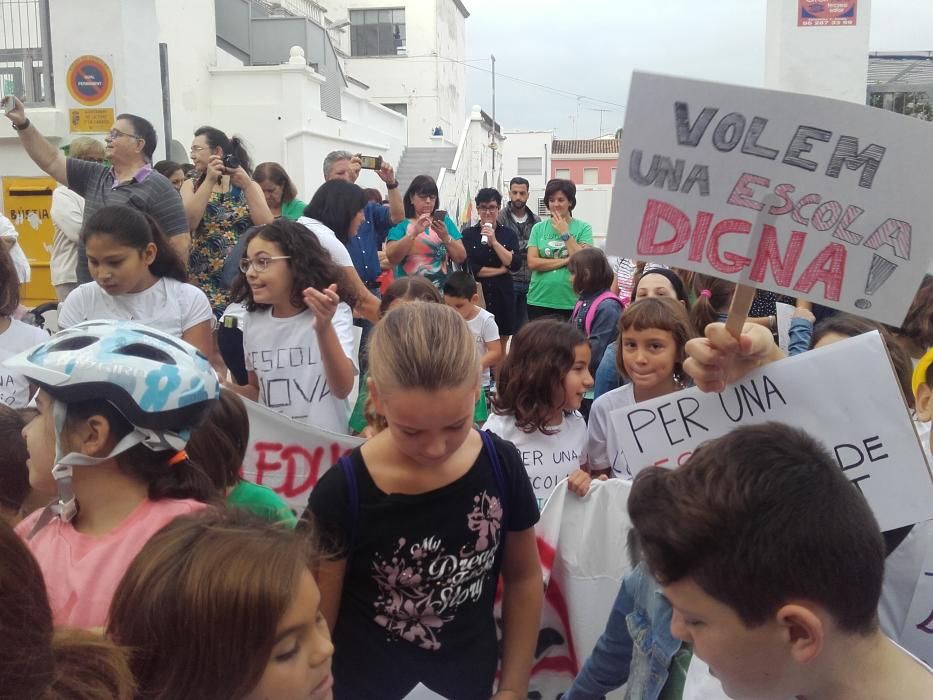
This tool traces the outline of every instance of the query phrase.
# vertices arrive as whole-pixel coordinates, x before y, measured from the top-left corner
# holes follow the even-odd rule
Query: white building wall
[[[407,56],[360,57],[348,58],[345,65],[348,74],[369,86],[369,98],[384,104],[406,104],[408,112],[408,145],[415,147],[438,146],[438,140],[430,138],[433,128],[440,125],[444,133],[443,143],[457,145],[465,114],[465,18],[452,0],[399,0],[393,3],[382,0],[333,0],[324,3],[328,10],[326,17],[333,23],[347,17],[349,10],[376,8],[382,9],[405,7]]]
[[[176,143],[170,159],[186,162],[194,130],[203,125],[210,125],[227,132],[230,127],[222,123],[210,123],[211,112],[210,95],[211,68],[217,65],[220,51],[216,47],[214,0],[157,0],[158,41],[166,44],[168,52],[172,126],[172,138]]]
[[[326,80],[304,64],[211,69],[209,122],[222,127],[227,132],[242,135],[255,162],[274,161],[281,163],[295,183],[300,197],[306,201],[323,181],[322,162],[327,153],[336,149],[382,156],[396,165],[404,145],[405,118],[393,111],[368,101],[360,95],[346,92],[343,97],[344,120],[331,119],[320,110],[320,87]],[[374,173],[364,171],[357,183],[361,186],[385,187]]]
[[[768,0],[765,46],[765,87],[844,100],[861,104],[865,104],[871,5],[871,0],[861,0],[857,7],[857,24],[853,26],[797,27],[798,0]]]
[[[551,165],[551,145],[554,135],[553,131],[504,131],[505,141],[502,151],[502,177],[501,190],[504,195],[508,188],[508,183],[514,176],[521,176],[529,181],[529,206],[537,213],[538,202],[544,195],[544,191]],[[518,157],[540,157],[542,161],[542,168],[540,174],[536,176],[518,173]]]
[[[156,27],[155,0],[49,0],[53,80],[56,105],[49,108],[30,108],[26,112],[38,129],[55,145],[64,145],[72,139],[67,123],[68,95],[66,76],[71,60],[83,54],[98,55],[108,60],[114,80],[115,113],[130,112],[147,118],[156,129],[159,142],[156,152],[158,158],[164,153],[163,117],[160,80],[158,42],[154,33],[140,31],[140,27]],[[8,128],[0,131],[0,175],[38,176],[43,174],[24,152],[15,133]]]
[[[334,120],[320,111],[320,86],[325,79],[300,61],[300,65],[216,68],[219,52],[215,43],[213,0],[50,0],[56,104],[54,108],[30,108],[27,115],[55,146],[71,141],[67,121],[66,57],[90,53],[109,57],[114,75],[116,110],[136,113],[150,120],[159,134],[156,161],[165,157],[158,44],[161,40],[169,46],[173,137],[186,155],[195,128],[207,124],[243,137],[254,162],[269,160],[283,163],[305,199],[324,181],[320,166],[326,153],[339,149],[381,156],[397,165],[406,139],[406,118],[369,100],[363,91],[353,88],[343,93],[343,120]],[[14,131],[0,129],[0,176],[36,176],[43,175],[24,152]],[[384,184],[371,172],[363,172],[357,184],[384,189]],[[238,63],[227,54],[224,65]]]

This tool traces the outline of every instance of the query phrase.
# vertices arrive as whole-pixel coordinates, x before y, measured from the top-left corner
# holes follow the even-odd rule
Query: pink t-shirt
[[[116,528],[102,537],[81,534],[70,524],[56,518],[26,543],[38,562],[43,573],[55,624],[81,628],[103,627],[116,588],[132,561],[146,542],[159,530],[175,518],[206,508],[205,504],[194,500],[165,499],[154,501],[146,499]],[[16,527],[16,532],[25,540],[41,513],[39,508]]]

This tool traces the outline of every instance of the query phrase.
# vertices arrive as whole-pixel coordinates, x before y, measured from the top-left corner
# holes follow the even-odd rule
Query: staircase
[[[413,179],[420,174],[429,175],[437,181],[441,168],[451,168],[457,148],[451,147],[433,147],[405,148],[396,169],[396,175],[402,192],[405,192]]]

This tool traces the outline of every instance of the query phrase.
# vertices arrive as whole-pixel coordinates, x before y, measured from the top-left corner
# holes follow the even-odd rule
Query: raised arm
[[[49,142],[28,119],[25,114],[25,107],[19,99],[13,97],[15,107],[5,114],[17,130],[19,138],[31,160],[42,170],[61,184],[68,186],[66,158],[63,153]]]

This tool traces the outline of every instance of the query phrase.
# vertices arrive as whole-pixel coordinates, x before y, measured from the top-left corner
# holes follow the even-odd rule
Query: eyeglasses
[[[477,210],[481,212],[494,212],[499,209],[499,205],[495,204],[483,206],[477,206]]]
[[[263,257],[252,260],[245,258],[240,259],[239,268],[242,273],[247,274],[251,266],[256,272],[264,272],[274,260],[279,260],[290,259],[292,256],[271,256],[267,257]]]
[[[113,127],[108,133],[110,139],[114,140],[122,136],[127,136],[134,139],[138,139],[142,138],[136,135],[124,132]]]

